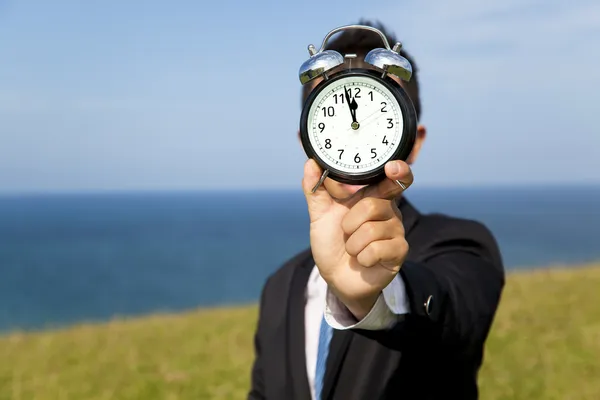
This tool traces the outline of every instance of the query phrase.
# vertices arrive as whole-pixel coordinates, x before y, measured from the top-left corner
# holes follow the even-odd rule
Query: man
[[[426,127],[419,125],[415,146],[407,162],[396,161],[386,164],[387,179],[375,186],[355,187],[328,180],[313,194],[311,190],[322,173],[314,160],[306,161],[302,183],[310,218],[310,248],[295,256],[269,277],[261,295],[259,320],[255,336],[255,358],[249,399],[289,400],[298,399],[478,399],[477,374],[482,362],[484,344],[494,317],[504,284],[504,270],[496,242],[488,230],[478,222],[439,215],[422,215],[406,200],[399,180],[406,188],[414,181],[409,165],[416,160],[426,135]],[[354,67],[366,67],[359,62],[370,49],[382,46],[381,38],[370,32],[353,30],[342,33],[327,46],[343,54],[354,53],[359,57],[352,61]],[[413,101],[418,117],[421,112],[416,64],[404,51],[413,67],[413,77],[409,83],[401,83]],[[398,41],[377,24],[391,44]],[[303,90],[304,100],[318,82]],[[366,21],[360,21],[364,25],[374,25]]]

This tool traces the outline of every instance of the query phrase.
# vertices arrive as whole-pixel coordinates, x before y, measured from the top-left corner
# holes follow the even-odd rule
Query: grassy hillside
[[[23,334],[16,333],[0,337],[0,400],[96,399],[244,399],[249,381],[249,370],[253,356],[251,344],[257,309],[253,306],[236,308],[204,310],[176,315],[162,315],[96,325],[81,326],[58,331]],[[510,274],[499,312],[489,340],[480,380],[483,399],[569,400],[600,399],[600,265],[570,270],[553,270]]]

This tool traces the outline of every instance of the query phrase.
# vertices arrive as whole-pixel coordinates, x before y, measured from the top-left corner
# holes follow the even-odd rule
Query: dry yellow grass
[[[252,336],[257,310],[255,306],[205,310],[175,315],[160,315],[39,333],[16,333],[0,337],[0,400],[101,399],[244,399],[249,382],[249,371],[252,360]],[[498,314],[488,342],[485,361],[480,378],[482,399],[554,399],[569,400],[600,399],[600,265],[566,270],[549,270],[510,274]]]

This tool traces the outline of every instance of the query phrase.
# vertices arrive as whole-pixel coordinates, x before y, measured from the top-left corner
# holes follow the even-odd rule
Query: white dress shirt
[[[305,345],[307,372],[312,399],[315,399],[314,384],[321,321],[324,315],[327,322],[332,328],[342,330],[346,329],[357,328],[368,330],[377,330],[386,329],[394,325],[398,320],[400,315],[409,313],[409,306],[404,283],[399,273],[384,290],[369,313],[361,321],[357,321],[349,311],[328,289],[327,283],[323,279],[315,265],[311,273],[307,284],[305,310]]]

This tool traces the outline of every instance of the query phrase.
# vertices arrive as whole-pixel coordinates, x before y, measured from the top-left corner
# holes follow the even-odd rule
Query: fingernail
[[[400,173],[400,167],[398,163],[396,162],[391,162],[390,165],[390,173],[392,174],[396,174]]]

